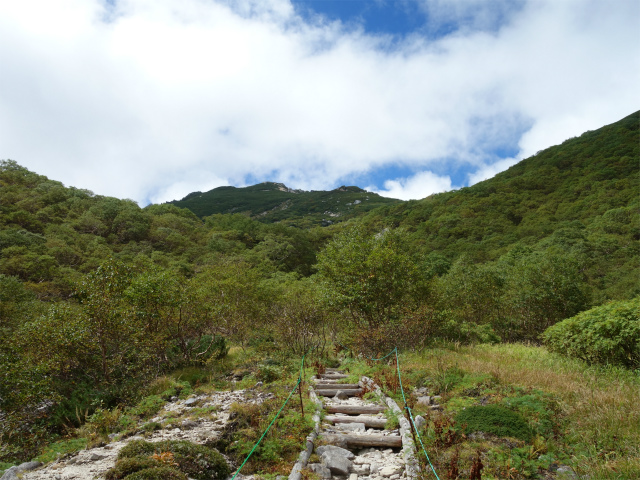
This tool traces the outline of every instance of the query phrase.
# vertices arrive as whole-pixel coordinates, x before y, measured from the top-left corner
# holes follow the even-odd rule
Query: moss
[[[105,480],[122,480],[131,474],[142,470],[161,466],[160,462],[150,457],[133,457],[131,458],[122,458],[117,461],[114,467],[108,470],[105,475]]]
[[[532,436],[531,429],[522,415],[502,407],[492,405],[487,406],[476,406],[465,409],[456,416],[455,420],[458,425],[466,426],[465,429],[467,433],[477,432],[479,431],[496,435],[502,437],[512,437],[526,441],[530,440]]]
[[[172,468],[166,467],[154,467],[138,471],[127,476],[125,480],[188,480],[188,477],[184,474]]]

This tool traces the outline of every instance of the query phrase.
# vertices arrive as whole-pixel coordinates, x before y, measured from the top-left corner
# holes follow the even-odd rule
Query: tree
[[[132,275],[131,269],[122,263],[110,258],[100,265],[95,272],[88,274],[81,283],[76,293],[86,317],[86,329],[91,333],[91,337],[99,351],[102,377],[105,382],[110,383],[114,380],[114,373],[118,372],[122,373],[130,365],[127,358],[142,352],[136,352],[136,344],[140,344],[140,338],[143,333],[132,320],[132,313],[123,301],[123,293],[130,284]]]
[[[329,304],[338,309],[346,309],[358,325],[375,328],[400,316],[402,308],[415,300],[415,289],[419,279],[417,269],[408,254],[403,238],[403,232],[399,230],[385,230],[373,236],[366,235],[361,227],[355,227],[336,236],[318,256],[317,269],[325,288],[325,298]]]

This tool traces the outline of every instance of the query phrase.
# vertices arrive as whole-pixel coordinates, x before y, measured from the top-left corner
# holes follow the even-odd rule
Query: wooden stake
[[[301,392],[303,383],[302,379],[301,382],[299,384],[299,393],[301,412],[301,417],[303,421],[304,419],[304,412],[302,396]]]

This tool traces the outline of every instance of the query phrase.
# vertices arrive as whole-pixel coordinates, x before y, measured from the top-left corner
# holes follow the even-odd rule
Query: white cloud
[[[505,170],[517,163],[517,160],[513,158],[505,158],[494,163],[482,165],[479,169],[474,172],[468,174],[468,186],[473,185],[484,180],[491,178],[496,175],[496,174]]]
[[[318,18],[311,24],[304,23],[287,1],[119,0],[111,11],[102,0],[23,0],[0,3],[0,158],[11,158],[43,175],[98,193],[158,202],[224,182],[241,185],[249,174],[258,179],[274,178],[296,188],[333,188],[342,177],[400,163],[414,169],[446,172],[447,162],[483,173],[497,165],[494,151],[519,140],[521,151],[518,158],[623,117],[637,107],[640,76],[636,30],[639,7],[635,0],[618,0],[614,7],[595,0],[531,1],[505,15],[499,31],[464,29],[435,41],[415,35],[389,49],[385,39]],[[469,8],[449,13],[436,1],[441,17],[466,18],[482,3],[472,0]],[[408,191],[413,187],[400,183],[384,188]]]
[[[368,187],[367,190],[374,192],[386,197],[394,198],[404,200],[414,200],[424,198],[432,194],[444,192],[452,189],[451,178],[448,176],[439,176],[430,171],[422,171],[410,177],[384,181],[384,189],[379,190],[374,187]]]

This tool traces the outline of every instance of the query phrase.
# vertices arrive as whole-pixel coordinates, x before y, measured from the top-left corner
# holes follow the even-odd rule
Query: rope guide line
[[[382,360],[386,358],[395,353],[396,361],[396,366],[402,395],[405,406],[405,408],[409,413],[410,420],[423,451],[430,466],[434,474],[438,480],[440,480],[439,476],[438,476],[426,450],[414,421],[411,409],[407,404],[402,383],[400,370],[399,365],[398,350],[396,346],[390,353],[378,359],[373,358],[366,355],[365,356],[371,360],[374,361]]]
[[[306,356],[306,352],[302,358],[298,380],[295,386],[294,386],[286,400],[271,422],[258,441],[254,446],[250,452],[231,479],[234,480],[251,456],[262,440],[266,435],[290,399],[291,397],[302,381],[304,364],[304,360]]]

